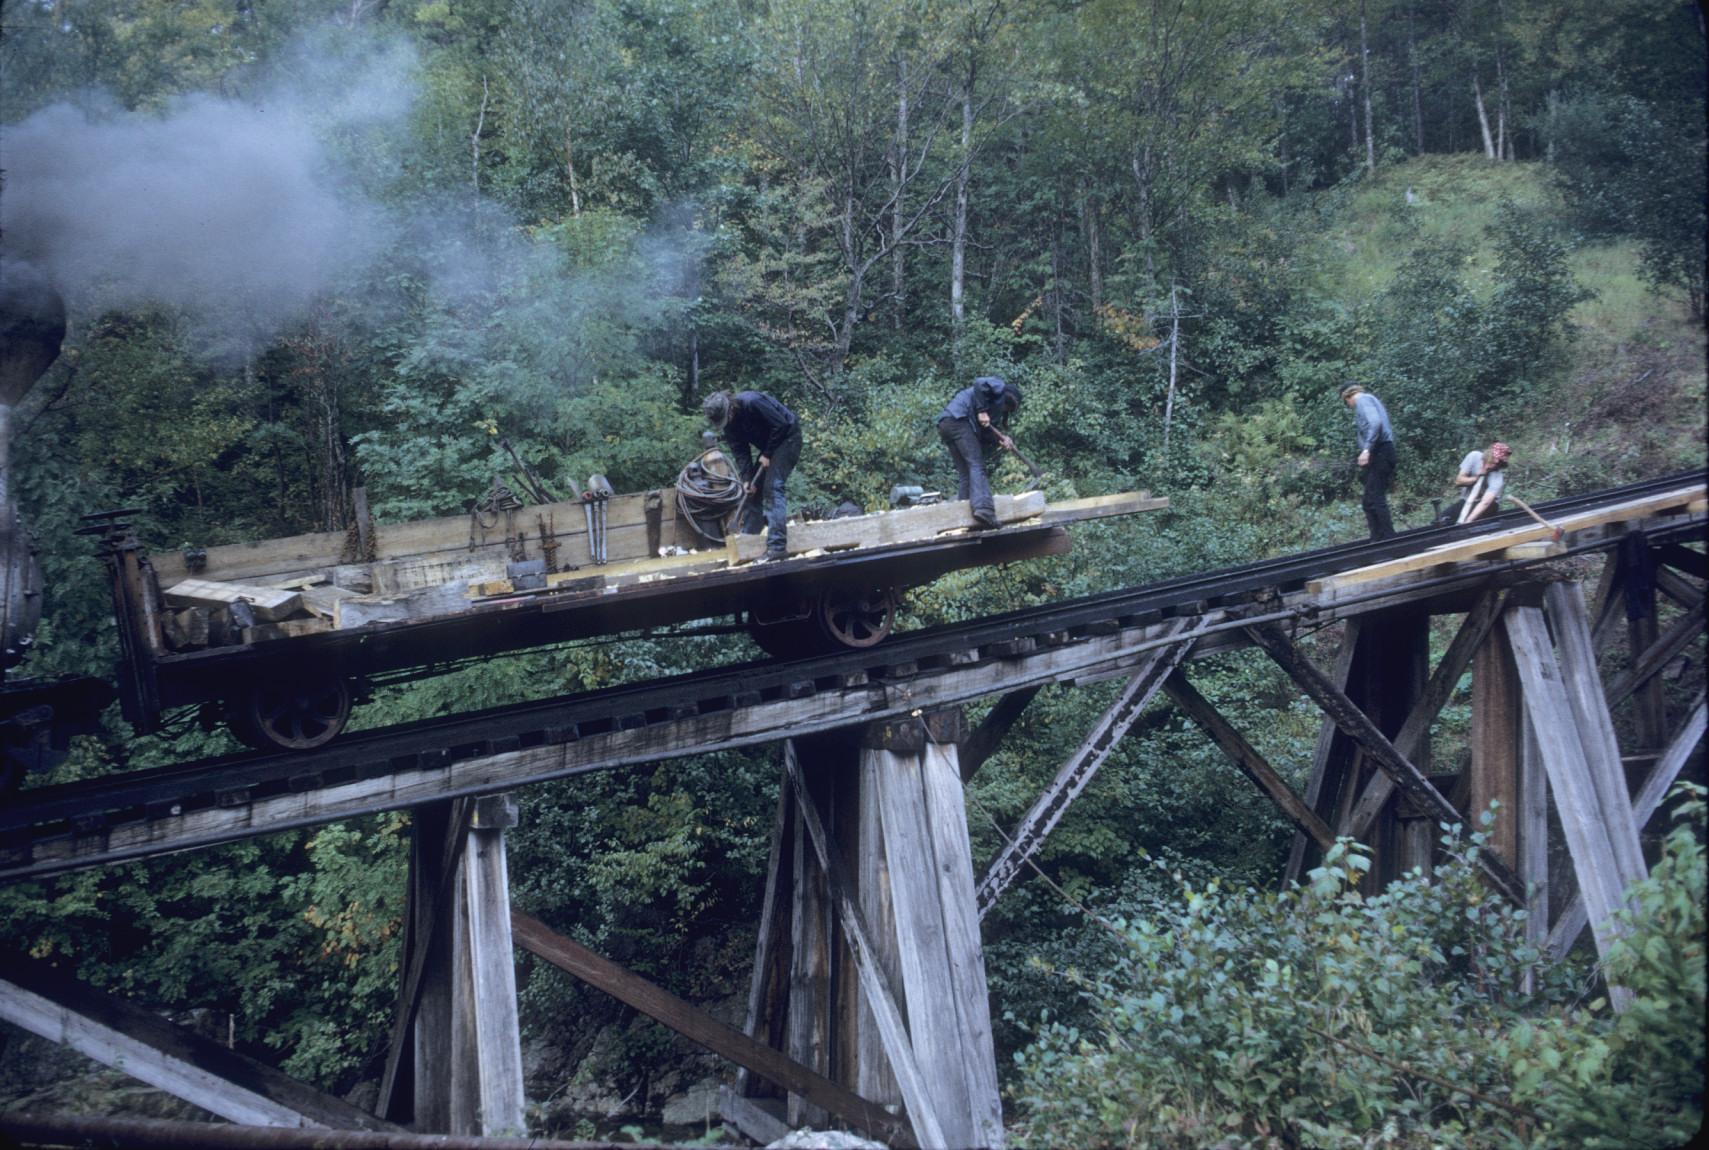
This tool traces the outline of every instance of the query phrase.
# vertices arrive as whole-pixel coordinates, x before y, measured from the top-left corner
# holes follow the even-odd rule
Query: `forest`
[[[1026,396],[1012,429],[1055,499],[1143,490],[1170,497],[1168,512],[1079,526],[1069,555],[948,575],[908,596],[901,626],[922,627],[1364,537],[1352,421],[1337,392],[1359,380],[1386,402],[1397,434],[1396,526],[1425,526],[1465,452],[1499,439],[1513,446],[1512,486],[1532,503],[1703,465],[1705,447],[1706,32],[1700,6],[1664,0],[6,0],[0,7],[0,274],[26,266],[52,279],[69,307],[65,351],[12,414],[9,485],[33,531],[47,592],[24,675],[111,674],[118,651],[105,574],[79,516],[122,506],[158,552],[353,528],[357,487],[382,524],[460,514],[516,469],[501,440],[559,491],[603,472],[620,493],[669,486],[700,447],[702,398],[719,388],[769,391],[800,414],[804,443],[791,508],[878,507],[893,484],[955,484],[932,419],[975,375],[1002,375]],[[1616,1016],[1589,943],[1556,965],[1525,945],[1515,909],[1486,898],[1461,844],[1435,870],[1362,897],[1363,848],[1343,843],[1303,887],[1279,889],[1293,827],[1172,709],[1155,704],[983,929],[1008,1133],[1015,1145],[1531,1147],[1686,1145],[1703,1112],[1705,806],[1701,786],[1683,785],[1658,827],[1631,947],[1611,961],[1638,1004]],[[395,1003],[410,816],[397,813],[0,888],[0,944],[184,1021],[332,1093],[372,1102]],[[780,766],[772,747],[561,780],[524,790],[508,865],[519,908],[722,1018],[745,1002]],[[533,1133],[717,1138],[676,1102],[727,1069],[658,1025],[523,954],[517,966]],[[529,651],[382,692],[356,719],[371,728],[758,658],[742,635],[626,634]],[[966,791],[975,856],[988,856],[1113,695],[1097,686],[1043,692]],[[1201,685],[1296,785],[1309,769],[1319,718],[1261,655],[1220,659]],[[0,1107],[179,1116],[109,1076],[92,1078],[9,1027],[0,1031]],[[237,748],[187,715],[158,735],[136,736],[115,712],[39,785],[184,761]],[[1470,706],[1458,700],[1432,734],[1439,760],[1463,751]],[[1702,689],[1702,643],[1671,691]],[[1237,945],[1240,977],[1208,974]]]

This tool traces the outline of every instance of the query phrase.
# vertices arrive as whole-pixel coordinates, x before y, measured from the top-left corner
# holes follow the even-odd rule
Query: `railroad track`
[[[1530,520],[1515,511],[1475,525],[1417,529],[1381,541],[1361,541],[898,635],[874,648],[792,660],[759,661],[348,735],[324,748],[308,753],[234,755],[24,791],[0,811],[0,874],[16,877],[34,844],[57,837],[94,835],[112,826],[180,817],[196,809],[242,807],[267,797],[296,794],[517,751],[751,707],[869,683],[902,680],[929,670],[1001,659],[1171,618],[1221,611],[1241,615],[1270,612],[1312,580],[1414,554],[1432,547],[1525,525]],[[1551,520],[1704,482],[1706,472],[1699,470],[1538,505]],[[285,828],[270,825],[253,833]]]

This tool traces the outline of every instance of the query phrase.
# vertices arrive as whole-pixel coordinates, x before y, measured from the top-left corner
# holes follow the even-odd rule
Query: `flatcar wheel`
[[[334,676],[311,684],[287,681],[255,687],[236,701],[229,718],[230,725],[240,741],[252,747],[276,750],[309,750],[327,744],[343,730],[351,711],[352,694],[347,680]]]
[[[834,589],[825,592],[818,605],[817,620],[824,634],[840,646],[852,648],[866,648],[876,645],[890,634],[894,624],[896,597],[891,589],[854,590],[850,589]]]

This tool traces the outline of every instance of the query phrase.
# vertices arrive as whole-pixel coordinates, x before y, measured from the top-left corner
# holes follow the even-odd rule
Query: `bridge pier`
[[[789,741],[785,750],[787,775],[774,836],[748,1019],[749,1035],[778,1043],[795,1060],[893,1111],[905,1111],[922,1146],[1002,1146],[1003,1128],[957,743],[962,733],[958,709]],[[763,1123],[766,1110],[793,1126],[825,1122],[825,1113],[794,1094],[779,1102],[774,1089],[743,1072],[725,1104],[725,1118],[754,1134],[777,1132]]]

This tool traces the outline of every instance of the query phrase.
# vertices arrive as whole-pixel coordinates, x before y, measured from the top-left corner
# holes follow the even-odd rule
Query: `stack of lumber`
[[[523,508],[495,524],[457,517],[373,528],[374,559],[349,563],[345,533],[327,533],[206,549],[191,568],[183,554],[167,553],[150,557],[163,592],[162,632],[172,650],[267,641],[323,631],[442,617],[503,599],[534,595],[614,593],[628,586],[683,579],[755,564],[766,552],[765,534],[731,536],[721,545],[710,543],[677,519],[672,501],[654,492],[614,497],[607,503],[607,564],[593,564],[581,504],[569,503]],[[976,528],[967,502],[949,502],[838,519],[791,524],[787,542],[790,560],[965,537]],[[1169,501],[1133,492],[1047,505],[1042,493],[996,497],[999,527],[1047,527],[1165,507]]]

